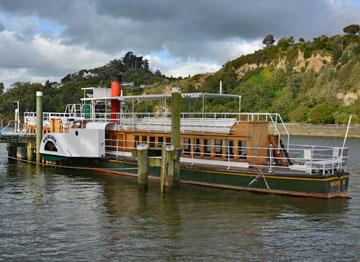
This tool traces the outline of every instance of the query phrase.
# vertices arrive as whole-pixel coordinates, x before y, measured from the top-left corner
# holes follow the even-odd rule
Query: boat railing
[[[252,147],[240,146],[236,147],[228,144],[222,145],[205,145],[197,143],[181,143],[182,151],[182,158],[186,163],[193,164],[221,165],[229,169],[236,167],[244,167],[244,165],[236,165],[236,163],[243,163],[252,166],[267,169],[270,173],[275,169],[283,169],[302,172],[310,174],[327,174],[345,170],[348,159],[348,148],[343,149],[340,147],[305,145],[289,145],[288,155],[276,154],[277,148],[267,147]],[[107,154],[115,156],[120,152],[126,151],[129,152],[136,149],[136,145],[146,143],[150,145],[150,148],[156,148],[160,149],[163,145],[170,145],[170,141],[157,142],[159,141],[122,140],[114,139],[106,139],[106,150]],[[208,160],[205,162],[202,160]]]
[[[170,123],[171,113],[164,112],[152,113],[104,113],[96,112],[91,114],[79,113],[75,104],[68,113],[48,112],[43,112],[43,122],[45,126],[49,125],[49,120],[52,118],[59,118],[63,126],[68,126],[72,123],[79,121],[113,122],[116,123],[118,127],[124,127],[128,129],[135,129],[140,123],[142,128],[153,128],[156,126],[165,132]],[[215,128],[222,126],[229,126],[241,122],[268,122],[275,130],[280,143],[281,136],[277,124],[281,124],[285,128],[287,137],[286,144],[289,144],[289,135],[280,115],[276,113],[247,113],[205,112],[195,112],[193,113],[181,113],[181,119],[185,122],[187,126],[200,127],[202,131],[211,131]],[[25,125],[35,125],[36,121],[36,112],[24,112],[24,121]],[[219,122],[220,118],[222,122]]]
[[[102,113],[95,112],[90,116],[86,113],[79,112],[77,107],[75,111],[74,107],[73,109],[67,109],[66,113],[58,112],[44,112],[43,115],[44,119],[47,119],[55,117],[81,118],[85,118],[89,120],[100,121],[108,121],[126,119],[132,118],[139,119],[146,117],[158,117],[171,118],[171,113],[166,112],[148,113],[139,113],[135,112],[133,113]],[[235,118],[239,122],[270,122],[279,123],[283,122],[280,115],[277,113],[268,113],[246,112],[238,113],[216,112],[197,112],[193,113],[181,113],[181,119],[190,118],[199,118],[214,119]],[[24,112],[24,117],[28,118],[31,117],[36,117],[36,112]],[[76,104],[71,106],[77,106]]]

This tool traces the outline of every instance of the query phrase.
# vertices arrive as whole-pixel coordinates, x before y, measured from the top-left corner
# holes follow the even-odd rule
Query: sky
[[[216,71],[227,61],[263,48],[262,40],[265,35],[271,33],[277,39],[288,36],[301,37],[308,39],[324,34],[328,35],[341,34],[344,26],[355,23],[360,23],[360,0],[176,0],[48,0],[0,0],[0,81],[8,87],[11,83],[29,81],[43,82],[47,80],[58,81],[66,74],[103,65],[113,59],[120,59],[127,51],[131,51],[148,59],[153,70],[159,69],[168,76],[184,76]]]

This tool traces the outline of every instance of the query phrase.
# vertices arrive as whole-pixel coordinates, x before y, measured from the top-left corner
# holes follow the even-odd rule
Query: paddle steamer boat
[[[197,93],[183,93],[181,97],[185,100],[202,100],[203,110],[199,113],[181,113],[181,155],[180,159],[181,171],[181,183],[220,188],[323,198],[346,197],[350,175],[346,171],[346,164],[349,150],[343,146],[336,147],[308,145],[290,145],[290,137],[280,115],[272,113],[240,113],[241,97],[227,94]],[[137,113],[134,109],[138,102],[162,101],[166,104],[171,94],[128,96],[122,94],[120,81],[114,81],[111,88],[84,88],[84,97],[80,104],[68,105],[64,113],[44,113],[43,137],[40,151],[46,161],[64,165],[73,165],[81,163],[86,165],[95,164],[104,172],[136,177],[136,147],[140,144],[148,144],[153,160],[161,158],[160,149],[165,144],[171,144],[171,121],[170,114],[165,112],[149,113]],[[237,113],[205,113],[205,101],[209,99],[238,99],[239,107]],[[35,112],[24,112],[24,129],[29,133],[35,133]],[[149,178],[158,179],[160,172],[160,167],[151,166]],[[125,107],[132,109],[126,111]]]

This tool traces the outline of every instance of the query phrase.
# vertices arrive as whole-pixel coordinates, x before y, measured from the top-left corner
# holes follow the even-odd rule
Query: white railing
[[[90,118],[88,114],[80,113],[76,111],[72,113],[62,113],[44,112],[43,115],[44,124],[48,124],[49,119],[54,118],[60,118],[63,126],[71,126],[71,123],[80,121],[113,122],[119,127],[134,130],[138,128],[148,129],[153,130],[156,126],[156,130],[167,131],[171,125],[171,113],[98,113],[96,112],[91,114]],[[229,131],[233,124],[241,122],[267,122],[273,127],[278,137],[278,145],[280,149],[281,136],[277,124],[279,123],[284,128],[287,139],[285,144],[289,145],[289,133],[280,115],[276,113],[210,113],[196,112],[194,113],[181,113],[182,125],[183,126],[195,128],[195,127],[200,128],[200,131],[221,131],[226,132],[226,130],[216,130],[225,127]],[[36,113],[32,112],[24,112],[24,123],[28,125],[35,125],[35,121]]]
[[[197,164],[199,159],[209,159],[214,160],[214,165],[221,165],[225,166],[229,169],[234,166],[233,163],[250,163],[250,166],[263,168],[271,172],[275,169],[312,174],[320,174],[325,175],[328,173],[333,174],[337,171],[341,171],[345,169],[348,158],[348,148],[345,148],[341,157],[341,147],[299,145],[289,145],[289,151],[287,151],[288,156],[285,156],[285,153],[277,152],[277,148],[267,147],[246,147],[230,145],[222,145],[190,143],[181,143],[182,150],[182,159],[188,159],[187,163]],[[106,139],[106,153],[112,155],[118,155],[117,152],[129,152],[135,149],[137,144],[149,144],[151,149],[160,149],[163,144],[170,145],[164,138],[162,142],[134,140],[126,140]],[[262,161],[265,164],[257,164]],[[207,162],[208,166],[213,163]]]
[[[92,114],[91,113],[92,117],[87,117],[85,113],[79,113],[79,111],[69,112],[71,113],[48,112],[44,112],[44,119],[48,119],[54,117],[82,118],[85,118],[90,121],[108,121],[122,119],[130,119],[132,118],[139,119],[147,117],[158,117],[171,118],[171,113],[130,113],[100,113],[96,112]],[[181,119],[190,118],[220,119],[229,118],[235,118],[239,122],[268,122],[281,123],[283,122],[280,115],[277,113],[251,113],[253,112],[245,113],[202,113],[197,112],[193,113],[181,113]],[[27,118],[32,117],[36,117],[36,112],[24,112],[24,117]]]

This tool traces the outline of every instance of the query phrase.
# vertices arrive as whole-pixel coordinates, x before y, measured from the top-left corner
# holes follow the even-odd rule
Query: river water
[[[150,183],[148,192],[139,191],[135,180],[122,177],[101,175],[89,172],[71,171],[51,168],[44,169],[24,163],[7,161],[5,145],[0,145],[0,261],[57,261],[94,261],[130,261],[171,260],[186,261],[190,260],[225,261],[231,260],[242,261],[268,261],[272,260],[289,261],[326,261],[330,260],[353,261],[360,261],[360,155],[360,140],[350,139],[350,148],[352,175],[350,183],[350,199],[338,199],[328,200],[257,194],[253,193],[221,190],[182,185],[177,193],[160,196],[158,183]],[[336,145],[341,145],[341,140],[335,139],[303,138],[299,137],[291,142]]]

